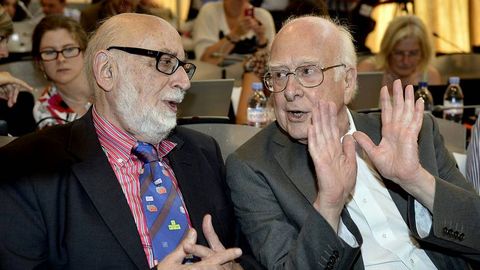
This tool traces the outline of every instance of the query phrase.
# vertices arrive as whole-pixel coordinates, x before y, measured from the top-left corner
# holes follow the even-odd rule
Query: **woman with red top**
[[[51,83],[46,87],[34,106],[33,113],[38,128],[70,122],[82,116],[87,111],[90,106],[91,93],[83,69],[84,61],[84,57],[83,53],[87,45],[87,35],[81,26],[74,20],[66,17],[55,15],[45,17],[39,22],[34,31],[32,38],[32,55],[38,66],[45,76]]]

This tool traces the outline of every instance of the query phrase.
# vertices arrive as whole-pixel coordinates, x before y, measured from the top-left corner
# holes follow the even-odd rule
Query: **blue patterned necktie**
[[[154,259],[160,261],[167,255],[173,251],[183,238],[188,229],[188,222],[186,212],[183,206],[182,199],[175,186],[168,172],[159,159],[158,154],[154,146],[150,144],[142,142],[137,142],[136,146],[132,149],[132,153],[140,159],[144,164],[144,171],[140,175],[140,193],[142,201],[143,209],[146,218],[153,249]]]

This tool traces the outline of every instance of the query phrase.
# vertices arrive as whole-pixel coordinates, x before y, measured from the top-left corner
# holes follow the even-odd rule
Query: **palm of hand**
[[[382,176],[399,184],[399,179],[407,179],[418,170],[420,166],[418,156],[418,146],[417,142],[418,132],[414,128],[407,124],[403,123],[390,123],[382,126],[382,139],[379,145],[374,148],[370,157],[374,165]]]

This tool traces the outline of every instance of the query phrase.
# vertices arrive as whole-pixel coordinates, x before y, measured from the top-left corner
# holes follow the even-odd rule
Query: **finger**
[[[411,127],[412,127],[416,135],[417,134],[419,133],[423,122],[424,110],[424,100],[422,99],[420,99],[415,102],[415,111]]]
[[[218,251],[223,250],[225,249],[223,245],[219,239],[213,227],[211,215],[207,214],[204,218],[203,221],[202,228],[206,239],[209,245],[214,251]]]
[[[333,102],[329,102],[330,123],[330,128],[332,136],[332,138],[338,141],[340,140],[339,131],[337,117],[338,113],[337,112],[337,107]]]
[[[405,89],[405,97],[403,117],[402,118],[405,123],[409,123],[412,121],[415,109],[415,100],[413,91],[413,87],[412,85],[408,85]]]
[[[381,112],[381,116],[382,124],[385,125],[390,123],[392,119],[392,107],[390,97],[387,86],[383,86],[380,91]]]
[[[207,264],[215,265],[219,265],[227,263],[234,260],[242,255],[242,250],[239,248],[231,248],[220,252],[216,252],[214,255],[207,258],[203,260],[199,263],[200,265],[204,264],[209,265]]]
[[[184,246],[184,251],[189,254],[202,258],[207,258],[207,257],[212,255],[216,253],[211,249],[207,247],[201,245],[195,244],[187,244],[185,245]]]
[[[316,103],[315,103],[312,109],[312,120],[311,118],[312,123],[309,125],[308,130],[308,144],[310,153],[315,153],[319,146],[322,141],[319,136],[321,131],[320,124],[320,117],[319,106],[318,102]]]
[[[348,162],[356,161],[356,154],[355,143],[354,139],[352,135],[345,135],[342,142],[343,146],[344,153]]]
[[[20,86],[22,88],[20,89],[25,89],[32,92],[34,90],[32,86],[31,86],[25,82],[21,80],[15,78],[14,83]]]
[[[330,141],[333,135],[332,136],[331,127],[331,118],[329,106],[330,106],[328,102],[320,101],[319,100],[319,105],[320,113],[319,118],[320,116],[321,132],[322,136],[323,135],[324,139],[326,142]]]
[[[373,160],[372,158],[374,155],[374,151],[376,146],[370,138],[370,137],[365,134],[365,133],[358,131],[357,131],[353,133],[353,136],[356,141],[365,152],[371,160]]]
[[[393,101],[392,120],[396,122],[401,121],[403,118],[404,101],[403,94],[403,90],[401,82],[398,78],[397,80],[394,81],[393,86]]]
[[[162,261],[181,264],[183,260],[189,253],[187,250],[187,246],[196,244],[197,235],[195,230],[193,229],[189,229],[186,236],[182,240],[178,246],[169,254]]]
[[[8,106],[11,107],[16,103],[18,94],[19,92],[18,88],[13,85],[14,84],[10,84],[6,86],[6,87],[8,94]]]

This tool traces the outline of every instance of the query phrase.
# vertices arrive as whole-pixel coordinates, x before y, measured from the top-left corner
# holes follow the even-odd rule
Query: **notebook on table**
[[[187,91],[184,100],[179,104],[178,108],[177,119],[179,124],[206,122],[227,123],[231,122],[231,97],[234,84],[234,79],[218,79],[214,80],[197,80],[191,82],[191,86]]]
[[[358,85],[357,94],[351,102],[348,107],[353,110],[358,111],[365,111],[374,110],[378,109],[379,105],[380,90],[382,86],[383,72],[359,72],[357,75],[357,81]]]

